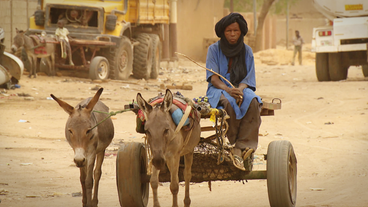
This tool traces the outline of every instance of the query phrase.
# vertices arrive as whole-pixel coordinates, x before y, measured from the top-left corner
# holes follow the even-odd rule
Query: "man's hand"
[[[236,100],[237,105],[240,106],[242,104],[243,98],[243,93],[241,89],[237,88],[227,88],[225,91]]]

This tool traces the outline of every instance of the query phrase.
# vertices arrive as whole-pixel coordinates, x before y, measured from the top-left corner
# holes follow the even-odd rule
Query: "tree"
[[[262,46],[263,40],[262,42],[263,28],[264,22],[267,15],[271,7],[275,0],[264,0],[258,19],[257,27],[256,32],[257,36],[255,38],[255,45],[254,52],[258,52],[258,51],[262,50]]]
[[[263,28],[265,19],[269,11],[273,14],[281,14],[285,13],[288,3],[291,6],[300,0],[276,0],[278,1],[272,0],[257,0],[257,4],[256,6],[258,12],[261,9],[259,13],[256,31],[257,36],[255,37],[255,41],[254,52],[260,51],[262,48],[262,44]],[[234,12],[253,12],[253,0],[232,0],[233,4]],[[229,7],[230,5],[230,0],[225,0],[224,5],[224,7]],[[274,6],[273,5],[272,7],[273,3],[275,3]],[[260,9],[261,4],[262,6]]]

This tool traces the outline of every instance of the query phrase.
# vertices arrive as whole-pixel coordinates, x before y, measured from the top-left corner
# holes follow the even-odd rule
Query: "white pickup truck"
[[[362,66],[363,74],[366,78],[368,75],[368,56],[367,52],[368,40],[368,0],[313,0],[313,4],[317,10],[323,14],[330,21],[329,25],[313,29],[312,51],[316,52],[316,73],[318,81],[337,81],[347,79],[348,69],[351,66]]]

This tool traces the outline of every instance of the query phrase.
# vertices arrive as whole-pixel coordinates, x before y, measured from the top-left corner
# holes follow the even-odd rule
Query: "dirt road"
[[[257,94],[269,101],[273,98],[280,98],[282,102],[282,109],[275,112],[275,116],[262,117],[259,146],[256,154],[266,154],[268,143],[274,140],[289,140],[293,144],[298,162],[298,185],[297,206],[311,207],[318,206],[329,207],[342,206],[359,207],[368,206],[368,198],[366,194],[368,183],[368,79],[363,77],[360,67],[349,68],[348,80],[337,82],[317,82],[313,65],[297,66],[275,66],[257,65]],[[105,88],[100,99],[114,111],[121,110],[124,105],[134,100],[138,91],[146,98],[154,97],[160,90],[160,84],[179,84],[186,82],[193,85],[193,90],[180,90],[184,95],[191,98],[205,95],[206,90],[205,73],[202,69],[186,61],[181,61],[178,69],[164,69],[158,80],[145,81],[132,79],[125,81],[113,81],[98,83],[92,82],[88,79],[64,76],[60,77],[52,77],[40,76],[36,79],[30,79],[23,75],[20,83],[21,88],[8,91],[0,96],[0,206],[15,207],[52,206],[56,207],[75,206],[82,206],[81,197],[73,197],[72,194],[81,191],[79,180],[79,169],[73,164],[73,153],[64,137],[64,127],[68,116],[49,95],[51,93],[73,105],[94,94],[96,84]],[[267,187],[266,180],[245,182],[212,182],[212,192],[206,183],[192,184],[191,189],[192,206],[198,207],[219,206],[248,206],[257,207],[268,206]],[[108,150],[103,166],[103,173],[100,184],[99,207],[119,207],[116,187],[115,170],[116,152],[121,142],[143,142],[142,135],[135,132],[135,115],[131,112],[114,116],[115,137]],[[168,183],[164,183],[159,188],[160,199],[162,207],[171,206],[171,195]],[[180,186],[179,199],[179,206],[183,206],[184,188]],[[28,95],[32,97],[15,96],[11,94]],[[152,206],[152,192],[148,206]]]

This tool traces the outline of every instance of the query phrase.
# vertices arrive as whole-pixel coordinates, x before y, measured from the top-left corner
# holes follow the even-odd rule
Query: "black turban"
[[[223,53],[227,58],[232,59],[232,62],[230,72],[230,82],[236,87],[238,87],[241,81],[246,77],[247,73],[245,59],[245,52],[244,37],[248,31],[247,23],[242,15],[238,13],[231,13],[224,17],[218,22],[216,23],[215,28],[216,35],[221,38],[220,41],[220,48]],[[231,24],[237,22],[239,25],[241,34],[236,44],[230,44],[227,40],[224,34],[225,29]]]
[[[230,14],[224,17],[218,22],[216,23],[215,28],[216,35],[221,38],[222,37],[227,26],[228,26],[233,23],[237,22],[238,23],[243,36],[244,36],[247,34],[248,30],[247,23],[243,16],[241,14],[237,13],[230,13]]]

